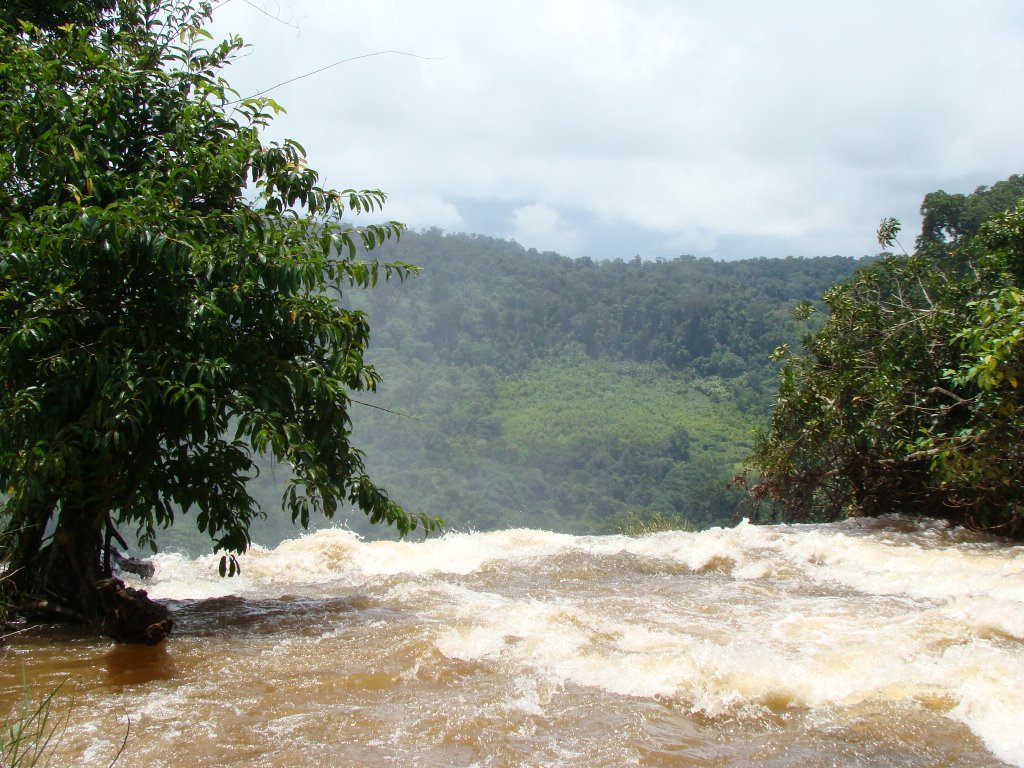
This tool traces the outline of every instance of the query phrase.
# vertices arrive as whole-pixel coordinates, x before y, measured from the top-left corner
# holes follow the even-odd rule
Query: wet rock
[[[144,578],[151,578],[155,572],[155,566],[153,562],[147,559],[131,557],[123,554],[115,549],[111,549],[111,556],[115,567],[122,572],[133,573]]]

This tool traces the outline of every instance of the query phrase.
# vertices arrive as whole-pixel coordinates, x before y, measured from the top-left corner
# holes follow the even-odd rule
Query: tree
[[[1004,531],[1024,539],[1024,490],[1020,482],[1020,468],[1024,462],[1024,318],[1024,198],[1014,208],[988,220],[979,231],[978,243],[985,249],[978,266],[984,278],[974,298],[965,305],[965,321],[953,340],[960,353],[955,365],[943,372],[945,381],[960,397],[952,406],[959,418],[938,421],[914,443],[917,454],[931,456],[931,466],[937,480],[949,492],[951,503],[964,510],[967,521],[975,527]]]
[[[940,190],[927,194],[921,204],[922,228],[921,233],[916,242],[916,251],[921,254],[940,257],[963,247],[980,233],[983,223],[994,216],[1014,207],[1018,199],[1024,196],[1024,176],[1012,175],[1008,179],[997,182],[990,187],[980,186],[970,195],[950,194]]]
[[[63,25],[76,24],[95,26],[103,21],[104,14],[108,14],[116,6],[116,0],[7,0],[5,9],[0,11],[0,18],[9,26],[17,28],[20,21],[25,21],[40,29],[53,30]]]
[[[828,290],[822,298],[830,311],[826,324],[802,341],[807,354],[801,357],[782,351],[779,389],[768,432],[757,434],[754,461],[761,479],[756,491],[779,501],[791,516],[801,519],[833,519],[850,514],[879,514],[900,506],[906,511],[921,511],[938,502],[921,481],[927,463],[909,458],[905,448],[930,421],[931,414],[947,402],[935,387],[954,358],[948,342],[956,326],[950,327],[951,316],[935,304],[935,297],[952,289],[947,276],[925,260],[891,255]]]
[[[983,224],[923,234],[916,255],[889,255],[828,290],[823,298],[831,314],[818,331],[803,338],[804,357],[778,350],[783,360],[777,400],[768,429],[758,434],[749,467],[758,475],[755,497],[773,500],[784,518],[824,521],[850,515],[900,512],[938,517],[1015,536],[1024,535],[1024,498],[1018,480],[1024,419],[1018,386],[1024,367],[1020,281],[1024,278],[1024,207],[1019,206]],[[1018,176],[989,189],[980,188],[961,203],[962,210],[981,211],[999,203]],[[883,248],[894,244],[899,223],[886,219],[878,232]],[[926,206],[935,204],[935,194],[926,197]]]
[[[249,546],[248,525],[261,511],[246,489],[257,455],[267,454],[292,468],[282,506],[303,526],[314,509],[330,517],[341,505],[354,504],[376,522],[394,525],[402,534],[440,521],[408,514],[366,476],[362,453],[350,443],[352,391],[374,390],[380,375],[362,360],[370,334],[365,315],[339,304],[350,289],[372,287],[379,278],[405,278],[412,266],[361,261],[361,253],[401,234],[397,222],[354,228],[340,222],[344,214],[378,210],[386,198],[380,191],[339,191],[322,186],[297,142],[262,144],[260,134],[280,107],[268,98],[239,98],[219,75],[243,47],[237,36],[215,45],[202,27],[212,11],[185,0],[122,0],[113,12],[101,0],[91,24],[44,26],[0,16],[0,482],[2,489],[0,556],[21,606],[45,604],[97,625],[104,611],[94,584],[111,572],[112,541],[122,540],[117,526],[134,525],[141,542],[156,548],[156,531],[188,513],[222,553],[222,570],[236,571],[235,555]],[[89,3],[66,3],[78,13]]]

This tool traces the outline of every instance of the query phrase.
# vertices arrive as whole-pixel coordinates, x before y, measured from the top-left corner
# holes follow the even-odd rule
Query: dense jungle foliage
[[[356,228],[342,222],[354,213],[380,210],[383,192],[323,188],[296,141],[265,142],[261,134],[281,108],[267,98],[239,98],[220,75],[244,46],[237,36],[217,44],[203,28],[213,13],[209,4],[178,0],[74,0],[61,3],[18,2],[0,11],[0,406],[0,588],[11,594],[22,615],[76,620],[109,630],[129,596],[110,579],[116,546],[126,547],[125,536],[155,547],[157,533],[186,514],[231,574],[250,542],[249,525],[260,510],[247,485],[260,457],[290,466],[273,506],[303,525],[316,513],[330,516],[343,505],[404,532],[436,522],[408,514],[366,475],[361,454],[351,443],[350,393],[372,391],[380,377],[363,361],[369,333],[364,314],[343,307],[349,292],[411,271],[407,265],[364,262],[362,254],[403,229],[393,222]],[[170,623],[145,620],[140,627],[169,631]]]
[[[862,261],[841,257],[720,262],[686,256],[666,261],[593,261],[537,252],[505,240],[433,230],[408,234],[383,249],[384,258],[419,264],[422,272],[402,285],[384,285],[356,299],[374,328],[368,358],[385,376],[376,394],[353,413],[355,440],[365,449],[367,468],[398,499],[415,511],[442,516],[451,527],[488,529],[520,524],[574,532],[611,532],[655,517],[669,524],[700,527],[728,522],[746,496],[728,483],[752,448],[752,427],[765,418],[773,400],[777,367],[768,356],[780,343],[794,343],[809,326],[792,315],[797,302],[817,299],[829,284],[848,276]],[[257,526],[257,537],[272,541],[286,531]]]
[[[923,227],[914,254],[889,255],[829,290],[823,297],[830,313],[826,323],[803,340],[804,355],[790,355],[785,349],[778,400],[768,429],[758,435],[751,465],[759,477],[755,493],[774,502],[775,512],[790,520],[830,520],[845,516],[900,512],[946,518],[955,523],[1018,537],[1024,536],[1024,488],[1019,481],[1024,459],[1024,229],[1024,177],[1014,176],[968,195],[929,194],[922,205]],[[879,229],[879,241],[887,248],[897,243],[898,223],[889,219]]]

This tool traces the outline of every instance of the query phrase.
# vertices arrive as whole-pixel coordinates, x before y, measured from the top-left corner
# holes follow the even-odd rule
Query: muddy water
[[[326,531],[243,557],[241,578],[221,580],[214,559],[159,555],[157,576],[142,586],[174,606],[178,623],[174,638],[158,648],[122,647],[80,636],[14,638],[0,656],[0,704],[6,712],[20,697],[24,678],[35,693],[65,681],[58,704],[69,720],[52,765],[107,766],[127,735],[122,766],[800,766],[1024,766],[1024,548],[903,521],[860,521],[831,526],[734,528],[646,537],[576,537],[529,530],[454,535],[419,543],[363,542],[345,531]]]

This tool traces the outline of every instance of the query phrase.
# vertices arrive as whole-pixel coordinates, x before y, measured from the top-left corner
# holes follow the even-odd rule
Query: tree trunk
[[[102,527],[104,516],[93,514],[80,507],[64,507],[61,511],[45,564],[41,586],[44,592],[43,597],[57,603],[79,615],[90,624],[99,627],[103,615],[103,605],[94,585],[105,576],[102,569]]]
[[[145,591],[128,588],[118,579],[105,578],[104,533],[106,515],[96,515],[81,507],[66,507],[61,509],[52,539],[44,548],[14,567],[12,580],[17,593],[19,611],[32,622],[69,622],[86,624],[120,642],[156,644],[170,632],[173,622],[167,609],[149,598]]]

